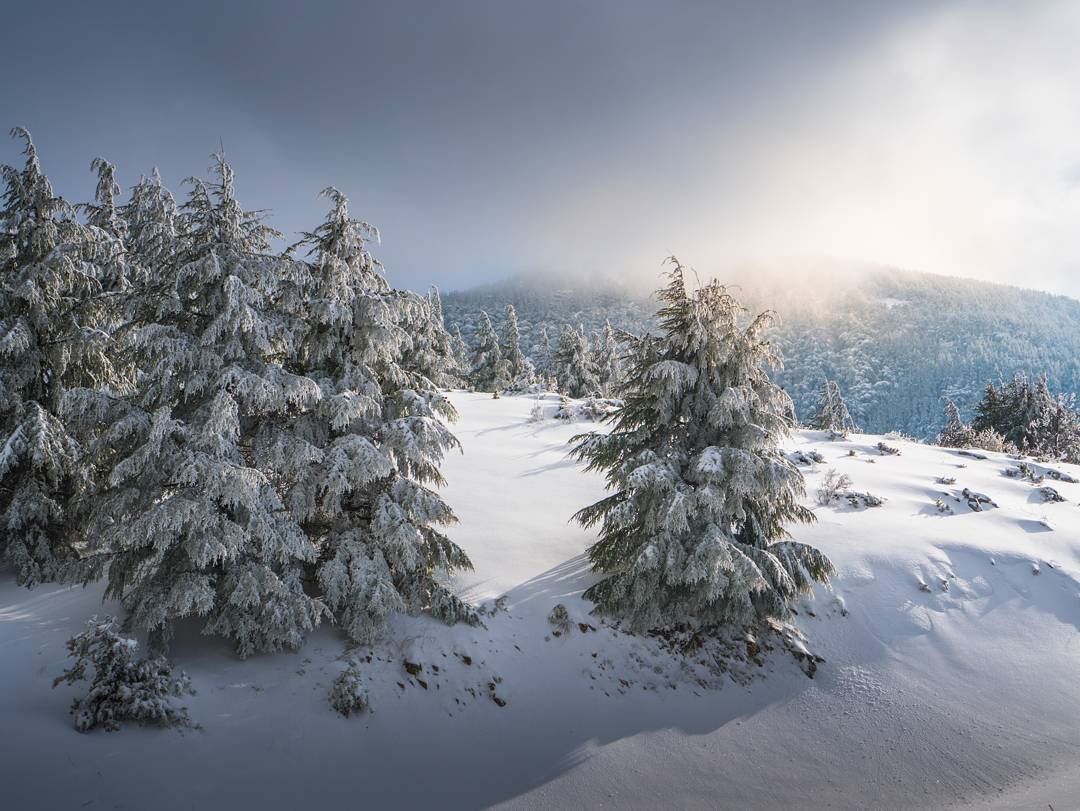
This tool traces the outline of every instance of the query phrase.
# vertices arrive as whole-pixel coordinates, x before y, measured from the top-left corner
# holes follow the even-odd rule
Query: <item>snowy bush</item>
[[[797,464],[804,466],[809,466],[825,462],[825,457],[819,452],[814,449],[809,451],[796,451],[792,453],[791,458]]]
[[[843,496],[852,508],[872,508],[881,506],[885,503],[885,499],[867,492],[846,491]]]
[[[100,727],[110,731],[118,730],[124,722],[171,727],[192,726],[187,709],[177,703],[177,698],[193,692],[190,680],[183,672],[175,676],[167,660],[161,657],[150,659],[135,659],[136,641],[117,633],[115,620],[109,616],[102,620],[89,620],[87,630],[67,641],[68,652],[77,660],[74,665],[54,680],[54,686],[92,679],[88,694],[74,701],[72,709],[76,729],[83,733]],[[92,677],[88,676],[88,668],[93,671]]]
[[[566,606],[560,603],[553,608],[548,617],[548,621],[556,633],[560,635],[568,633],[571,629],[572,625]]]
[[[845,474],[841,474],[835,469],[830,468],[823,477],[817,492],[817,501],[820,505],[827,506],[835,499],[850,488],[852,484],[851,478]]]
[[[765,336],[773,317],[765,312],[742,327],[743,310],[723,286],[711,282],[690,295],[686,288],[683,268],[674,258],[668,286],[661,291],[660,333],[629,340],[624,406],[613,414],[610,434],[590,433],[576,437],[573,453],[591,469],[604,472],[611,495],[577,512],[576,519],[585,526],[600,525],[600,539],[589,548],[590,561],[603,578],[584,593],[601,612],[625,619],[634,631],[687,622],[696,629],[730,625],[740,629],[788,616],[790,601],[814,581],[825,581],[833,569],[827,558],[815,548],[786,539],[786,523],[813,521],[813,514],[800,503],[805,491],[803,476],[778,446],[791,429],[791,399],[768,378],[767,367],[781,362],[773,344]]]
[[[622,405],[622,401],[595,397],[589,397],[582,400],[564,400],[555,414],[555,418],[569,422],[584,421],[601,421],[616,412]]]
[[[968,505],[972,511],[978,512],[999,506],[988,496],[984,494],[964,488],[961,493],[961,497]]]
[[[359,663],[354,659],[350,659],[347,667],[334,681],[331,686],[328,697],[331,707],[340,714],[347,717],[353,714],[361,714],[370,708],[367,690],[363,680]]]

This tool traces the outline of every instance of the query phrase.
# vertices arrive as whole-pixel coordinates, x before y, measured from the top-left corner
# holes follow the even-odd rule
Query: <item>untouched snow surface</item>
[[[476,570],[458,579],[459,592],[494,609],[483,628],[447,627],[423,618],[399,618],[384,642],[362,651],[374,711],[358,718],[340,719],[327,706],[328,685],[345,666],[346,645],[332,628],[321,629],[300,652],[240,661],[225,644],[199,637],[196,624],[181,631],[172,654],[199,690],[186,704],[203,729],[184,733],[135,728],[85,735],[74,732],[66,709],[78,687],[49,687],[65,665],[64,643],[92,614],[108,612],[99,588],[19,590],[6,572],[0,580],[0,774],[5,808],[215,809],[220,808],[810,808],[1080,808],[1080,484],[1047,480],[1067,501],[1047,504],[1038,486],[1004,475],[1015,462],[996,453],[979,460],[942,449],[887,439],[902,455],[880,455],[876,436],[833,442],[812,431],[793,436],[790,450],[819,451],[826,461],[803,468],[818,522],[793,533],[829,553],[838,569],[834,582],[800,607],[799,623],[825,661],[812,681],[785,654],[773,654],[759,679],[707,688],[651,642],[615,632],[591,616],[579,593],[593,580],[583,553],[592,536],[567,519],[602,494],[602,481],[565,458],[566,440],[589,423],[529,422],[532,398],[455,394],[464,453],[446,461],[447,498],[461,519],[450,534],[471,555]],[[886,498],[879,508],[814,504],[817,483],[831,467],[852,477],[854,490]],[[565,604],[575,625],[557,637],[545,618],[557,603]],[[997,506],[974,513],[962,489],[987,495]]]

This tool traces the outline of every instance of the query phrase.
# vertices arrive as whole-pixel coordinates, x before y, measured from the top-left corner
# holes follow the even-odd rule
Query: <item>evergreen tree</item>
[[[301,351],[303,372],[318,380],[321,396],[317,404],[295,419],[296,433],[273,453],[288,465],[286,505],[319,550],[314,574],[326,601],[353,641],[371,641],[391,613],[427,611],[446,621],[476,621],[476,614],[439,581],[439,573],[472,568],[466,554],[435,528],[456,521],[450,509],[429,486],[445,484],[438,467],[446,451],[459,445],[442,420],[456,417],[447,399],[432,387],[430,377],[402,366],[402,353],[410,347],[409,334],[399,326],[417,298],[391,289],[366,248],[371,227],[350,217],[346,197],[333,188],[325,190],[334,206],[324,223],[304,239],[314,258],[310,266],[308,293],[297,316],[308,320]]]
[[[977,431],[991,428],[1018,447],[1026,447],[1031,438],[1027,430],[1034,415],[1033,401],[1033,390],[1026,373],[1020,372],[1015,375],[1013,380],[996,387],[992,382],[987,384],[982,400],[976,405],[976,414],[971,427]]]
[[[602,332],[598,333],[594,338],[592,350],[592,365],[595,370],[601,393],[605,396],[612,396],[618,391],[622,381],[622,368],[617,339],[609,321],[607,321]]]
[[[545,324],[541,329],[539,341],[533,349],[533,356],[537,373],[545,379],[551,378],[554,373],[554,353],[552,349],[548,330]]]
[[[509,384],[509,376],[497,335],[487,313],[482,310],[480,327],[478,331],[476,347],[473,354],[471,381],[476,391],[489,391],[498,392],[497,383]]]
[[[42,169],[30,133],[16,127],[11,135],[24,141],[25,164],[21,170],[7,165],[0,169],[5,188],[0,209],[0,529],[0,551],[12,560],[19,583],[29,586],[71,576],[82,545],[71,515],[75,500],[93,485],[76,432],[62,407],[70,390],[82,387],[104,388],[120,382],[121,375],[111,360],[106,332],[107,310],[102,292],[107,272],[97,260],[122,254],[108,232],[80,224],[73,208],[55,194]]]
[[[122,192],[116,177],[116,166],[99,156],[91,162],[91,170],[97,174],[98,180],[95,192],[95,202],[81,206],[86,215],[86,224],[93,228],[100,228],[116,239],[124,240],[126,228],[117,200]]]
[[[460,326],[455,326],[451,344],[454,358],[457,379],[459,385],[467,383],[471,367],[470,362],[470,355],[468,347],[461,333]]]
[[[178,236],[178,209],[173,195],[163,184],[156,168],[149,178],[143,177],[132,189],[128,202],[120,208],[128,254],[132,261],[140,263],[134,281],[147,285],[151,273],[159,266],[170,260],[176,247]]]
[[[599,391],[600,386],[591,362],[588,346],[584,335],[580,331],[564,325],[561,333],[558,348],[554,357],[555,373],[560,391],[571,397],[578,398],[594,394]]]
[[[942,447],[959,448],[967,447],[970,440],[971,428],[962,421],[959,408],[953,400],[947,398],[945,406],[946,424],[938,435],[936,443]]]
[[[1020,372],[1009,382],[996,387],[993,383],[987,385],[983,398],[976,407],[976,415],[971,428],[977,432],[993,431],[1023,452],[1054,459],[1075,462],[1080,461],[1080,417],[1077,413],[1074,395],[1054,395],[1050,390],[1046,376],[1041,376],[1033,385],[1025,373]]]
[[[817,411],[811,418],[809,426],[814,429],[832,432],[836,436],[845,437],[850,433],[857,430],[840,390],[839,386],[835,381],[826,379],[819,396]]]
[[[1080,462],[1080,415],[1077,411],[1075,394],[1054,394],[1050,392],[1045,374],[1037,382],[1033,398],[1033,408],[1028,427],[1030,451],[1048,459],[1065,461],[1073,463]]]
[[[458,373],[452,340],[444,325],[439,289],[433,287],[428,296],[419,296],[411,294],[401,294],[403,299],[399,304],[405,332],[408,339],[402,350],[403,365],[405,369],[419,375],[427,381],[426,388],[446,389],[458,383]]]
[[[573,453],[591,469],[604,472],[612,495],[578,512],[575,518],[585,526],[600,525],[600,538],[587,552],[595,569],[605,577],[584,593],[604,613],[624,618],[637,631],[679,623],[700,629],[716,626],[750,627],[788,616],[790,601],[815,580],[824,581],[833,569],[827,558],[813,547],[787,540],[786,523],[811,521],[814,515],[800,503],[805,491],[802,476],[779,447],[790,429],[788,396],[770,381],[766,367],[780,365],[779,355],[764,335],[773,317],[766,311],[742,329],[737,321],[743,310],[722,285],[712,282],[692,295],[686,291],[682,266],[674,258],[669,284],[658,293],[664,305],[657,315],[661,333],[632,339],[624,407],[615,413],[611,433],[578,436]]]
[[[189,677],[183,673],[175,674],[165,658],[135,659],[136,640],[119,635],[112,617],[99,620],[95,617],[88,622],[86,630],[68,640],[67,649],[76,663],[54,680],[53,687],[91,679],[91,686],[87,695],[73,702],[72,711],[75,728],[82,733],[100,728],[115,732],[125,722],[166,727],[187,727],[192,725],[187,710],[176,699],[193,691]]]
[[[522,352],[520,346],[520,332],[516,310],[512,304],[508,304],[506,308],[505,330],[502,348],[503,356],[507,364],[507,372],[514,388],[524,388],[534,381],[535,371],[532,365]]]
[[[154,256],[155,284],[143,290],[134,308],[136,322],[126,342],[142,373],[136,391],[122,403],[99,396],[97,413],[114,412],[98,443],[98,461],[107,472],[107,487],[95,499],[88,525],[98,559],[107,563],[107,598],[120,600],[129,612],[128,623],[149,633],[155,649],[166,646],[177,620],[194,615],[204,618],[204,632],[233,639],[241,655],[297,646],[327,611],[321,602],[304,592],[304,565],[315,561],[316,549],[286,510],[279,491],[293,461],[274,457],[273,449],[288,445],[296,413],[314,406],[321,397],[315,381],[285,371],[292,335],[286,322],[272,306],[275,287],[286,274],[288,262],[267,252],[273,234],[258,212],[245,212],[235,198],[231,166],[218,154],[213,183],[192,179],[192,192],[176,220],[177,237],[170,246],[157,239],[170,228],[165,222],[143,228]]]

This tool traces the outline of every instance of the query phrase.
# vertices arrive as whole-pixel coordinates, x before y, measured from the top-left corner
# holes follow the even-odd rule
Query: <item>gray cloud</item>
[[[432,281],[449,288],[532,270],[653,274],[661,257],[675,251],[707,272],[750,257],[825,255],[999,279],[1080,294],[1075,268],[1080,112],[1073,97],[1080,75],[1077,14],[1072,4],[863,3],[641,3],[612,1],[584,3],[232,3],[22,5],[4,14],[10,29],[0,101],[9,123],[30,126],[58,189],[77,200],[92,193],[89,159],[100,153],[117,163],[128,182],[157,164],[171,186],[202,169],[221,138],[236,166],[243,202],[272,209],[276,227],[289,232],[312,227],[323,214],[317,190],[332,182],[352,196],[355,212],[379,225],[385,238],[379,252],[395,282],[420,288]],[[1,144],[0,160],[15,160],[14,146]]]

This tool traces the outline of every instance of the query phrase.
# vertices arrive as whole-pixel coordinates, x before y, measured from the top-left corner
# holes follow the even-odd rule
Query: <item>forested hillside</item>
[[[1016,370],[1047,374],[1052,390],[1080,393],[1080,301],[1028,290],[963,279],[889,269],[827,271],[817,267],[808,273],[744,271],[725,281],[739,286],[742,299],[752,309],[773,308],[781,317],[775,334],[785,356],[785,369],[776,377],[793,397],[800,417],[811,413],[824,378],[837,380],[860,428],[872,432],[900,431],[923,439],[931,436],[944,424],[943,397],[955,399],[966,419],[988,381],[1011,377]],[[457,326],[469,344],[481,312],[486,310],[499,330],[506,304],[514,303],[520,320],[521,344],[527,353],[539,346],[543,327],[553,340],[564,323],[583,328],[588,335],[601,330],[608,319],[614,327],[637,333],[652,328],[652,307],[646,293],[624,284],[538,278],[508,281],[444,295],[445,320],[451,333]]]

